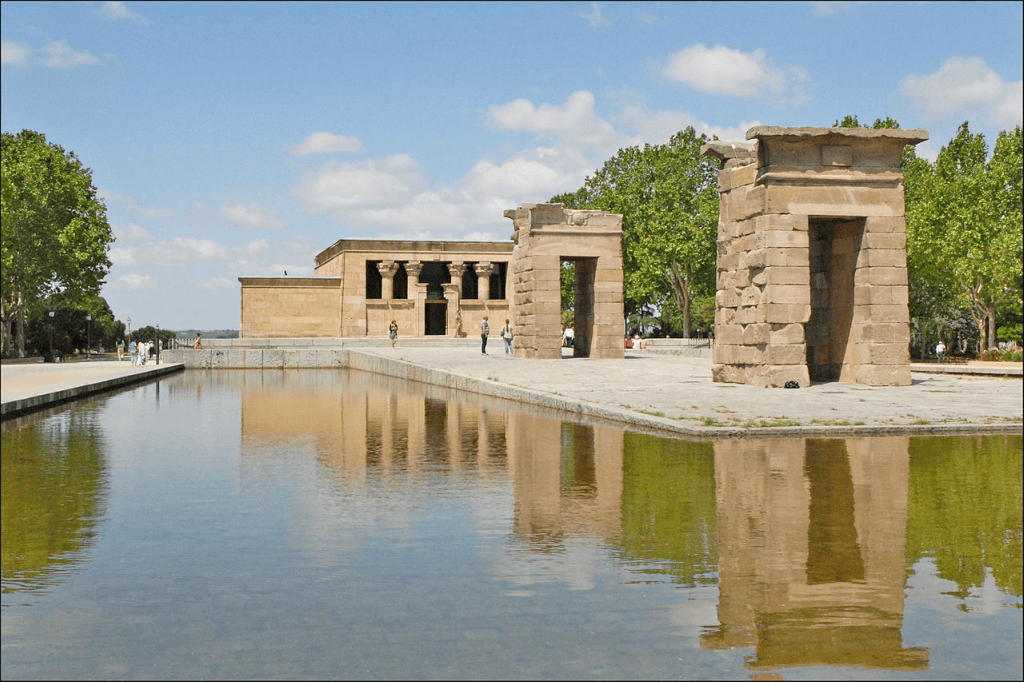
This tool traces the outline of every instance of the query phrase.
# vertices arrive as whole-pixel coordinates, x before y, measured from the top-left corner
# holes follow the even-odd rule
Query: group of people
[[[143,341],[137,342],[133,340],[127,344],[127,350],[132,366],[145,365],[149,358],[152,354],[155,347],[152,341]],[[123,360],[126,350],[124,339],[117,342],[117,347],[118,361]]]
[[[504,343],[504,350],[506,354],[514,354],[513,342],[514,336],[510,320],[506,319],[504,324],[499,333]],[[481,350],[482,354],[487,355],[486,347],[490,331],[488,316],[484,316],[481,322]],[[398,337],[399,326],[394,318],[389,325],[389,337],[392,348],[395,348]],[[459,327],[461,330],[461,309],[458,314]]]

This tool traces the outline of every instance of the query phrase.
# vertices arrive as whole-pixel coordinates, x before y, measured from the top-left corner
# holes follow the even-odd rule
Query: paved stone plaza
[[[850,434],[990,432],[1021,433],[1024,408],[1020,378],[941,374],[914,370],[910,386],[874,387],[838,382],[815,383],[802,389],[769,388],[711,381],[712,359],[627,351],[623,360],[578,358],[531,360],[498,353],[482,356],[475,344],[417,345],[409,344],[393,349],[384,344],[329,352],[349,366],[424,381],[615,422],[624,427],[702,437],[846,435]],[[63,363],[3,366],[3,403],[27,394],[48,393],[75,383],[86,385],[134,371],[123,362]],[[1004,370],[1020,372],[1020,363],[1007,363]],[[935,364],[911,368],[936,369]]]

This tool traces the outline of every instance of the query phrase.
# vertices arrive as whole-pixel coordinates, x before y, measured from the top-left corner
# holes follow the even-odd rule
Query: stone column
[[[447,310],[447,326],[453,336],[460,338],[465,336],[465,320],[460,327],[458,321],[458,313],[461,307],[462,285],[462,276],[465,270],[465,263],[460,260],[448,263],[451,282],[444,287],[449,304]]]
[[[462,276],[465,270],[465,263],[461,261],[455,261],[448,264],[448,267],[451,278],[451,284],[456,285],[461,297],[462,285]]]
[[[398,265],[393,261],[383,261],[377,265],[378,270],[382,277],[382,300],[393,300],[393,289],[394,283],[393,279],[398,269]]]
[[[410,288],[419,283],[419,276],[423,266],[421,261],[409,261],[405,264],[405,268],[407,275]]]
[[[478,277],[478,299],[483,300],[490,300],[490,276],[494,268],[494,264],[489,262],[481,262],[473,266]]]

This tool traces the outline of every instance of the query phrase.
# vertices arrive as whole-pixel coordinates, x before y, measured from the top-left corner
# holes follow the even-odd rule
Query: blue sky
[[[864,122],[891,115],[905,128],[927,128],[932,138],[918,152],[932,159],[965,119],[992,144],[1000,130],[1022,124],[1022,3],[643,3],[236,3],[2,3],[2,129],[10,133],[32,128],[76,155],[92,170],[117,238],[111,249],[112,268],[103,292],[118,319],[176,329],[238,328],[240,276],[311,276],[314,255],[340,238],[507,239],[512,230],[502,211],[572,190],[622,146],[663,142],[685,125],[725,140],[741,140],[751,125],[828,125],[852,112]]]

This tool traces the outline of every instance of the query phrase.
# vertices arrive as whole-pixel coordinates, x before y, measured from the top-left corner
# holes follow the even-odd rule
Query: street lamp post
[[[92,317],[90,313],[86,315],[87,325],[87,358],[91,358],[91,321]]]
[[[52,341],[53,323],[53,319],[55,315],[55,311],[52,310],[47,313],[50,319],[49,332],[49,350],[52,361],[53,358],[53,346]]]
[[[159,325],[156,325],[157,334],[155,344],[156,342],[156,359],[155,357],[156,364],[160,364],[160,353],[162,342]]]
[[[131,338],[131,318],[129,317],[127,318],[128,330],[128,341],[130,344]]]

